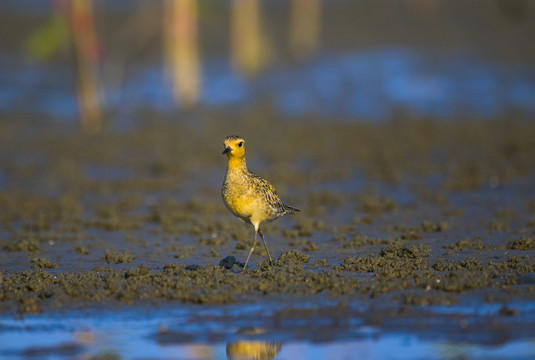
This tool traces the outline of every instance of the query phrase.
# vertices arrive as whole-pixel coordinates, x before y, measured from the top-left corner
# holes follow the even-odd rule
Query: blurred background
[[[323,0],[167,0],[163,1],[101,0],[3,0],[0,4],[0,117],[13,119],[14,115],[78,126],[84,132],[95,133],[107,128],[129,128],[142,121],[147,112],[162,114],[181,121],[181,114],[192,114],[202,109],[239,111],[258,105],[274,114],[324,121],[383,121],[402,116],[439,119],[491,118],[509,116],[528,118],[535,114],[535,3],[527,0],[460,1],[430,0],[385,1]]]

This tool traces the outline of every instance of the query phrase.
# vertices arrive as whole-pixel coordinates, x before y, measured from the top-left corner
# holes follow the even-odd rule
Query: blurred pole
[[[166,0],[164,10],[165,14],[164,29],[166,62],[168,71],[170,72],[173,83],[174,97],[176,103],[181,103],[185,108],[196,104],[199,100],[201,84],[201,76],[200,61],[198,43],[198,5],[197,0]]]
[[[73,0],[71,14],[73,34],[73,39],[75,48],[78,74],[78,97],[82,130],[89,133],[95,133],[101,130],[102,124],[101,109],[98,94],[98,85],[97,76],[99,56],[94,21],[92,0]]]
[[[290,23],[290,45],[291,51],[294,56],[299,58],[310,54],[317,50],[320,30],[320,21],[321,5],[320,0],[293,0],[292,3]]]
[[[233,0],[231,12],[231,56],[232,64],[237,71],[247,76],[251,76],[258,72],[262,64],[262,51],[260,23],[260,7],[259,0]]]

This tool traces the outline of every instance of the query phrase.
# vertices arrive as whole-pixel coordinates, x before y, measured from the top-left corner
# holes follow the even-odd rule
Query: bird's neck
[[[245,157],[229,157],[228,166],[228,171],[247,171],[246,160],[245,162]]]

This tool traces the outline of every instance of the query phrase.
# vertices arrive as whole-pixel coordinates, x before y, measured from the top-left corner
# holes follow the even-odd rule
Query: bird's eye
[[[237,146],[242,147],[244,142],[243,141],[237,144],[239,145]]]

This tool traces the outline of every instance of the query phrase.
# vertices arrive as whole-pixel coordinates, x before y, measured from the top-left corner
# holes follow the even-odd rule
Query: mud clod
[[[509,306],[502,306],[504,307],[500,308],[499,313],[500,316],[518,316],[519,312],[518,309],[507,307]]]
[[[477,236],[470,240],[468,239],[463,239],[456,242],[452,244],[442,246],[447,249],[460,250],[465,250],[469,249],[476,250],[481,250],[485,249],[485,245],[482,240],[481,237]]]
[[[129,263],[133,261],[135,257],[131,252],[125,251],[106,251],[104,258],[105,259],[107,263],[114,264]]]
[[[535,241],[533,238],[525,237],[520,239],[512,241],[507,244],[507,248],[509,249],[520,250],[528,250],[535,249]]]
[[[396,245],[384,247],[381,251],[381,256],[387,259],[391,259],[396,257],[403,258],[414,259],[424,257],[428,257],[432,251],[431,247],[427,245],[408,246]]]
[[[482,270],[482,266],[480,261],[475,258],[471,258],[463,260],[456,262],[454,261],[440,260],[432,266],[433,268],[439,271],[467,270]]]
[[[46,258],[36,257],[38,258],[33,258],[32,261],[31,260],[33,266],[39,268],[43,268],[52,269],[57,267],[57,264],[53,263],[50,259]]]
[[[221,266],[227,269],[231,269],[237,262],[236,258],[233,256],[228,256],[224,258],[219,262],[219,266]]]
[[[439,223],[432,223],[428,221],[423,221],[420,227],[422,232],[440,232],[445,231],[449,229],[449,226],[447,222],[443,221]]]
[[[293,263],[297,264],[308,263],[310,260],[310,256],[303,254],[300,252],[296,250],[291,250],[282,254],[281,254],[278,260],[282,263],[289,264]]]
[[[482,266],[480,261],[475,258],[471,258],[463,260],[456,262],[454,261],[440,260],[432,266],[433,268],[439,271],[467,270],[482,270]]]
[[[325,268],[329,266],[328,260],[326,259],[318,259],[313,262],[313,267],[323,267]]]
[[[9,243],[4,246],[6,250],[18,252],[19,251],[24,251],[32,253],[36,253],[40,251],[40,245],[37,239],[31,238],[27,238],[18,241],[14,243]]]

